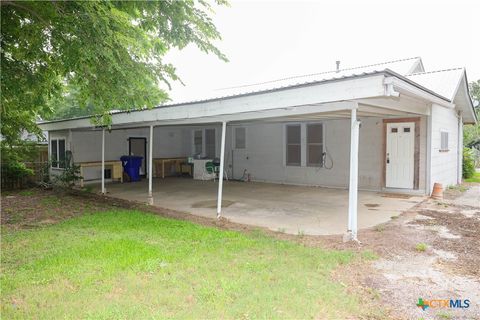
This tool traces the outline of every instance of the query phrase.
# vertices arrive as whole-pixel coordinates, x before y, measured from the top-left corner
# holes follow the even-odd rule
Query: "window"
[[[448,138],[449,135],[448,132],[441,132],[441,142],[440,151],[442,152],[449,151]]]
[[[195,155],[200,154],[202,153],[203,137],[203,131],[201,130],[195,130],[194,133],[194,153]]]
[[[51,140],[51,153],[52,167],[57,167],[58,169],[58,140]]]
[[[314,166],[319,167],[323,166],[323,124],[308,124],[307,127],[307,166]]]
[[[52,167],[55,168],[65,168],[66,148],[65,139],[52,139],[51,142],[51,153]]]
[[[215,129],[206,129],[205,132],[205,148],[206,148],[205,152],[206,157],[210,159],[214,159],[216,155],[216,148]]]
[[[286,125],[286,164],[290,166],[301,166],[301,125]]]
[[[236,128],[235,129],[235,149],[245,149],[246,147],[246,129],[242,127],[238,127]]]

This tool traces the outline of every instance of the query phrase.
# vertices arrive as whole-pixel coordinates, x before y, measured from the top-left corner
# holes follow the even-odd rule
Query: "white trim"
[[[283,94],[270,96],[261,95],[252,97],[239,106],[232,101],[237,99],[199,104],[170,107],[164,107],[128,113],[121,113],[112,115],[113,125],[117,126],[121,125],[130,126],[162,125],[211,124],[226,121],[243,121],[281,117],[285,117],[350,110],[355,102],[347,101],[339,101],[331,102],[322,97],[320,93],[328,96],[332,94],[322,89],[318,91],[311,90],[305,93],[309,97],[292,96],[293,92],[289,91],[288,97]],[[88,118],[56,122],[38,123],[41,129],[47,131],[59,130],[71,128],[89,128],[93,126]],[[372,96],[381,96],[383,92],[383,87],[379,78],[378,83],[382,89]]]
[[[239,126],[232,126],[232,149],[235,150],[245,150],[248,148],[247,143],[247,126],[241,125],[237,125]],[[244,148],[237,148],[236,140],[237,136],[237,129],[244,129],[245,138],[244,141]]]
[[[427,101],[432,102],[441,106],[452,109],[456,106],[453,103],[449,102],[423,90],[412,85],[408,83],[403,80],[393,77],[386,77],[383,84],[388,85],[392,84],[395,89],[401,93],[403,92],[411,95],[416,96]]]
[[[351,239],[357,241],[357,225],[358,203],[358,158],[359,136],[359,131],[360,123],[357,119],[357,110],[352,108],[351,115],[351,127],[350,152],[349,191],[348,214],[348,228],[347,230]]]
[[[426,178],[425,187],[426,191],[425,193],[426,195],[430,195],[432,188],[431,183],[431,176],[432,154],[433,152],[432,147],[433,149],[432,142],[432,115],[431,115],[427,117],[427,129],[426,136],[427,140],[426,147],[426,165],[425,172]],[[431,111],[433,108],[431,105],[430,107]]]
[[[51,168],[55,170],[63,170],[66,169],[59,166],[60,161],[59,158],[60,153],[59,148],[59,142],[60,140],[64,140],[65,142],[65,152],[71,149],[67,149],[67,136],[60,136],[62,135],[53,138],[51,137],[49,137],[48,153],[49,151],[49,161],[52,161],[52,163]],[[57,156],[55,160],[56,162],[56,166],[53,166],[52,153],[51,151],[52,145],[52,141],[57,141],[57,150],[56,154]]]
[[[283,128],[284,126],[284,137],[283,141],[284,149],[284,156],[283,154],[284,159],[285,167],[304,167],[303,162],[304,157],[303,156],[303,140],[304,136],[302,130],[302,126],[303,127],[301,122],[291,122],[289,123],[284,123]],[[287,128],[289,126],[299,126],[300,128],[300,143],[299,141],[300,149],[300,162],[298,165],[292,164],[288,164],[287,156],[288,148],[287,149],[288,140],[287,133],[288,135]]]
[[[105,181],[105,128],[103,128],[102,131],[102,140],[101,147],[102,145],[101,155],[102,159],[101,160],[101,193],[105,195],[106,194]]]
[[[149,128],[149,139],[148,144],[149,142],[148,157],[149,161],[148,162],[148,203],[149,205],[153,205],[152,181],[153,173],[153,145],[154,127],[152,124]]]
[[[315,124],[321,124],[322,126],[322,156],[323,158],[323,153],[325,153],[325,145],[326,141],[325,134],[326,130],[325,129],[325,122],[327,121],[313,121],[309,122],[305,122],[305,149],[305,156],[306,154],[305,161],[305,167],[318,168],[318,169],[323,168],[324,168],[324,165],[323,160],[321,165],[317,166],[313,165],[308,165],[308,125]]]
[[[308,143],[307,139],[308,125],[313,124],[322,124],[322,153],[325,152],[325,145],[326,141],[325,132],[325,121],[311,121],[293,122],[289,122],[283,123],[283,167],[296,167],[311,168],[315,168],[319,169],[325,166],[308,166]],[[300,126],[300,165],[287,164],[287,126]]]
[[[225,151],[226,129],[226,122],[222,122],[221,141],[220,163],[219,174],[218,196],[217,199],[217,218],[220,218],[221,214],[222,207],[223,185],[224,169]]]

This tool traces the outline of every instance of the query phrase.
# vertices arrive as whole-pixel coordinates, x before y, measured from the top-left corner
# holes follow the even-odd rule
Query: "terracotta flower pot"
[[[439,200],[443,199],[443,187],[441,183],[434,183],[433,190],[431,196],[434,199],[439,199]]]

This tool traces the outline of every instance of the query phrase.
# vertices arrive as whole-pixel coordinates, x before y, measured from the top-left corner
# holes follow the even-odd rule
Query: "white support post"
[[[106,195],[105,180],[105,128],[102,128],[102,156],[101,175],[101,190],[102,194]]]
[[[220,161],[219,176],[218,194],[217,201],[217,218],[220,218],[221,214],[222,204],[223,182],[224,170],[225,146],[226,127],[226,123],[224,120],[222,123],[221,145]]]
[[[351,130],[350,153],[350,163],[349,196],[348,219],[348,232],[349,240],[357,241],[357,225],[358,203],[358,156],[359,134],[359,129],[360,123],[357,119],[357,109],[355,108],[351,110]]]
[[[150,125],[149,143],[148,162],[148,203],[149,205],[153,205],[152,181],[153,173],[153,125]]]

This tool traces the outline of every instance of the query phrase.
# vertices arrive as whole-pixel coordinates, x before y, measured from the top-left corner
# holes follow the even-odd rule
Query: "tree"
[[[60,101],[73,92],[74,108],[85,109],[99,115],[94,120],[103,125],[111,124],[109,111],[113,109],[129,109],[150,108],[169,98],[167,92],[159,87],[163,84],[169,85],[169,81],[179,80],[172,65],[162,62],[162,58],[170,48],[182,48],[191,43],[207,53],[213,53],[226,62],[226,58],[212,42],[221,38],[210,17],[213,12],[211,5],[205,0],[178,1],[50,1],[46,2],[0,1],[1,19],[1,133],[6,145],[16,145],[23,130],[41,135],[36,123],[37,119],[48,117],[52,110],[52,101]],[[225,0],[216,0],[217,5],[226,5]]]
[[[475,144],[480,145],[480,123],[473,125],[468,125],[464,127],[464,146],[471,147]],[[475,82],[470,82],[470,93],[474,101],[474,105],[476,105],[476,109],[475,111],[478,119],[480,120],[480,79]]]

